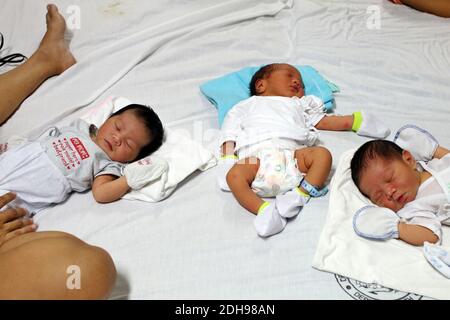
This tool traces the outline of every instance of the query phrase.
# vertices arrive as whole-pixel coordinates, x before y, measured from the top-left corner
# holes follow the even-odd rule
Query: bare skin
[[[431,1],[427,0],[402,0],[402,3],[411,7],[417,10],[430,13],[438,16],[445,17],[450,17],[450,2],[447,0],[435,0]]]
[[[34,232],[37,226],[29,219],[22,220],[26,213],[25,209],[7,209],[0,211],[0,280],[0,299],[104,299],[108,297],[114,285],[116,277],[116,270],[110,255],[103,249],[89,245],[72,235],[61,232]],[[69,266],[78,266],[80,271],[80,289],[67,286],[70,273]],[[16,197],[10,193],[0,197],[0,209]]]
[[[27,212],[23,209],[8,209],[0,211],[0,279],[0,299],[104,299],[108,297],[114,285],[116,277],[116,270],[110,255],[103,249],[89,245],[72,235],[61,232],[35,232],[37,227],[30,219],[22,219]],[[69,266],[78,266],[80,271],[80,289],[67,286],[70,274]],[[9,193],[0,197],[0,209],[15,198],[15,194]]]
[[[0,101],[0,124],[3,124],[17,109],[24,100],[31,94],[48,78],[62,73],[76,62],[64,39],[64,35],[66,28],[65,20],[62,15],[58,12],[58,8],[51,4],[46,7],[48,11],[46,16],[47,30],[38,48],[26,62],[15,68],[5,73],[0,75],[0,95],[2,98]]]

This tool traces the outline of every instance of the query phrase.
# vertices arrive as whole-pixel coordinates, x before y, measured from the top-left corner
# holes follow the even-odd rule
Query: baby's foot
[[[46,24],[47,22],[47,30],[36,53],[45,59],[45,61],[51,65],[53,75],[57,75],[63,72],[71,66],[76,63],[76,61],[69,48],[64,38],[66,30],[66,23],[64,17],[58,12],[58,8],[53,4],[49,4],[47,7]]]
[[[280,215],[286,218],[291,218],[299,214],[300,211],[303,207],[309,200],[310,196],[304,193],[297,187],[291,190],[284,194],[276,196],[276,206]]]
[[[285,228],[287,222],[285,218],[280,215],[275,205],[271,203],[268,203],[259,211],[254,220],[254,225],[257,232],[259,236],[264,237],[271,236],[280,232]]]

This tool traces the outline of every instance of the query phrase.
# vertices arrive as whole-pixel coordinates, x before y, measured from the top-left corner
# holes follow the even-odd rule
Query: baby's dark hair
[[[355,152],[350,165],[351,171],[351,175],[352,179],[356,186],[360,189],[360,180],[362,172],[369,167],[369,162],[374,159],[378,157],[382,159],[387,160],[402,159],[403,149],[396,144],[390,141],[386,140],[373,140],[365,143]]]
[[[121,114],[125,112],[130,110],[141,120],[142,120],[145,126],[149,131],[151,135],[152,139],[147,145],[142,148],[139,154],[135,160],[138,160],[154,152],[162,145],[164,137],[164,129],[161,121],[157,114],[153,110],[152,108],[144,105],[135,104],[131,104],[117,111],[110,116],[110,118]]]
[[[249,88],[250,90],[251,95],[257,95],[256,87],[256,83],[258,80],[268,78],[271,74],[276,68],[277,64],[269,64],[260,68],[253,76],[250,82]]]

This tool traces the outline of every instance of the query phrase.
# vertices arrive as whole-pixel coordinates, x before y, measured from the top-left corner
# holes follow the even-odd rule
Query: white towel
[[[438,299],[450,299],[450,280],[437,272],[433,268],[424,258],[421,247],[415,247],[399,240],[393,240],[377,242],[358,237],[354,231],[352,225],[353,216],[356,210],[367,204],[372,204],[358,190],[351,179],[350,162],[355,150],[349,150],[342,155],[335,173],[330,184],[330,199],[328,213],[325,224],[320,237],[313,262],[313,268],[338,274],[368,283],[375,283],[383,286],[401,291],[414,293]],[[448,248],[450,243],[450,228],[443,227],[443,246]]]

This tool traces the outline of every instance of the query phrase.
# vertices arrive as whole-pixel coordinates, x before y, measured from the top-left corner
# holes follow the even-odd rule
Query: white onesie
[[[294,155],[295,150],[316,144],[319,133],[314,127],[325,115],[323,102],[317,97],[311,95],[300,98],[296,97],[266,96],[253,96],[235,105],[227,114],[222,127],[220,145],[227,141],[235,141],[235,151],[240,159],[251,157],[257,157],[260,161],[260,167],[252,184],[252,188],[260,197],[272,197],[286,192],[296,187],[300,184],[302,176],[298,169]]]
[[[0,155],[0,195],[10,192],[17,193],[17,198],[10,205],[23,207],[29,211],[35,213],[53,203],[63,202],[72,191],[82,192],[91,188],[94,177],[101,175],[108,174],[120,176],[123,164],[111,160],[102,149],[95,144],[90,137],[89,124],[82,120],[76,120],[69,126],[59,128],[55,127],[42,135],[36,140],[23,143],[12,148]]]
[[[450,154],[440,159],[433,159],[426,164],[421,161],[418,164],[418,169],[430,172],[433,175],[420,185],[415,199],[407,204],[400,210],[397,213],[400,218],[409,224],[414,224],[423,226],[431,230],[441,239],[442,233],[441,228],[442,224],[450,224]]]

